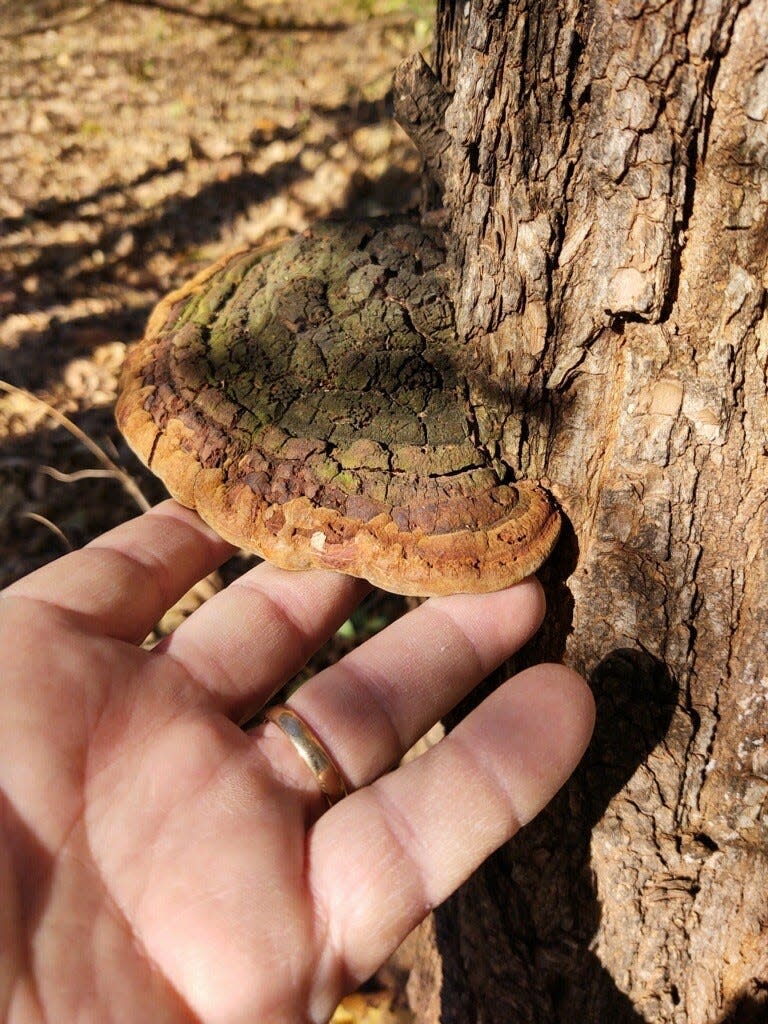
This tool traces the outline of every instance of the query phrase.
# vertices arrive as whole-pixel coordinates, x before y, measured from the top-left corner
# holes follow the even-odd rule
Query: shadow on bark
[[[590,1024],[645,1024],[645,1020],[617,987],[590,947],[600,920],[600,906],[596,898],[590,866],[591,831],[612,800],[667,732],[676,702],[677,688],[664,664],[641,649],[615,649],[602,660],[590,678],[597,706],[596,731],[584,760],[572,779],[543,813],[495,856],[435,915],[438,948],[443,962],[441,1024],[466,1024],[481,1020],[486,1024],[571,1024],[575,1019]],[[564,547],[573,550],[566,532]]]
[[[720,1019],[719,1024],[765,1024],[768,1019],[768,987],[762,982],[755,979],[752,991],[743,995],[734,1003],[725,1016]]]

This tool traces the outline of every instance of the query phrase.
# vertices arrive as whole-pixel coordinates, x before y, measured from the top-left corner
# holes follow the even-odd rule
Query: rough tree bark
[[[420,60],[401,67],[394,84],[399,118],[419,146],[445,207],[454,266],[458,328],[509,396],[509,415],[500,440],[505,459],[528,475],[548,480],[571,522],[546,574],[550,605],[548,624],[528,658],[561,656],[593,681],[599,713],[596,737],[580,772],[543,817],[489,863],[432,921],[435,956],[426,951],[412,989],[424,1022],[555,1022],[710,1024],[768,1020],[768,600],[768,415],[765,407],[768,360],[768,0],[439,0],[435,78]]]

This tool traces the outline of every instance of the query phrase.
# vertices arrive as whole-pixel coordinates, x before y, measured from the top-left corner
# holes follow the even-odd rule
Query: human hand
[[[0,1017],[11,1022],[88,1020],[289,1024],[327,1019],[342,996],[374,971],[415,924],[546,803],[572,771],[588,742],[593,720],[593,701],[581,678],[559,665],[528,668],[494,692],[446,738],[422,757],[384,775],[414,741],[536,630],[545,611],[541,588],[533,578],[500,594],[432,599],[305,684],[290,701],[332,754],[354,792],[328,811],[315,779],[284,734],[270,722],[245,733],[240,727],[346,618],[367,590],[366,583],[328,572],[290,573],[262,564],[207,602],[152,652],[137,646],[169,605],[232,553],[193,513],[167,502],[15,584],[0,595],[2,690],[0,694]]]

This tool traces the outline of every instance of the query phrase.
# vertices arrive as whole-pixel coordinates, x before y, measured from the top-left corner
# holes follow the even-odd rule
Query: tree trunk
[[[439,0],[435,79],[423,62],[411,61],[395,78],[398,117],[422,150],[428,170],[442,192],[456,281],[457,322],[467,344],[476,347],[510,402],[500,443],[505,459],[526,475],[545,480],[561,503],[569,523],[544,579],[549,595],[549,621],[526,658],[562,658],[591,679],[599,707],[596,737],[578,774],[545,814],[487,864],[432,921],[433,945],[412,988],[424,1020],[453,1024],[678,1022],[682,1024],[768,1021],[768,600],[768,417],[765,410],[768,363],[768,0],[469,0]]]

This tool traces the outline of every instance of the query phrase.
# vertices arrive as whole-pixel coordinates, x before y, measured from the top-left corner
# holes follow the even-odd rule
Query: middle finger
[[[290,699],[290,706],[304,719],[333,757],[352,789],[367,784],[396,763],[410,746],[484,678],[522,646],[539,629],[545,609],[543,589],[533,577],[509,589],[495,593],[430,599],[302,686]]]
[[[199,685],[210,692],[222,711],[241,722],[255,714],[279,687],[292,677],[348,617],[371,587],[366,582],[331,571],[315,570],[290,572],[265,562],[252,569],[204,604],[153,650],[156,656],[169,656],[181,664]]]

